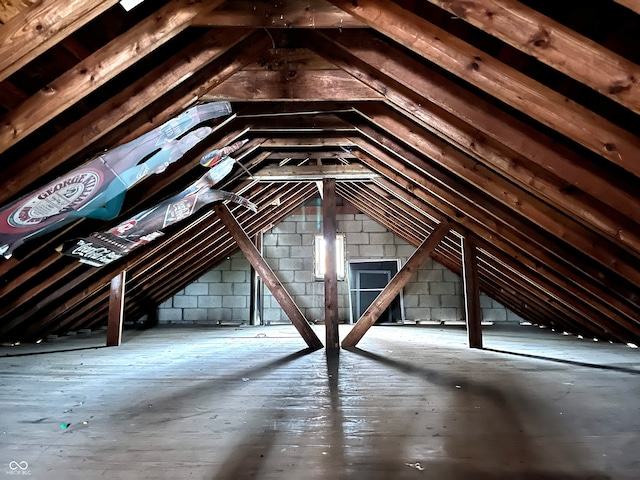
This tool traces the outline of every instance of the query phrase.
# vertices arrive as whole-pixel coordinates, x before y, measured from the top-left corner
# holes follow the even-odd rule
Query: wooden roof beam
[[[370,26],[419,55],[513,107],[586,147],[636,176],[640,178],[640,163],[636,160],[640,154],[640,139],[576,103],[484,53],[476,48],[394,3],[381,0],[359,0],[355,3],[348,0],[328,0],[333,4],[364,21]]]
[[[437,138],[423,131],[414,123],[388,110],[375,107],[371,108],[362,107],[369,120],[378,127],[390,132],[400,141],[404,142],[455,175],[465,180],[494,199],[556,237],[568,243],[578,250],[607,267],[623,262],[632,265],[640,253],[640,234],[635,234],[636,227],[630,222],[625,223],[625,235],[618,238],[619,232],[623,230],[620,224],[613,223],[606,237],[599,235],[579,224],[571,217],[557,211],[526,191],[524,191]],[[358,127],[368,135],[373,135],[372,131],[366,127]]]
[[[195,3],[190,0],[173,0],[153,14],[137,24],[51,83],[25,101],[17,108],[6,115],[0,127],[0,154],[71,106],[165,43],[188,27],[193,18],[198,14],[221,4],[223,0],[212,0],[211,2]]]
[[[387,102],[400,112],[414,117],[424,128],[441,137],[467,154],[489,166],[533,192],[548,199],[560,208],[568,211],[585,221],[590,221],[585,212],[590,211],[596,214],[595,224],[609,225],[613,220],[606,220],[606,213],[600,214],[604,203],[640,224],[640,198],[634,193],[637,189],[634,183],[610,177],[606,170],[600,170],[530,127],[403,53],[393,46],[365,32],[351,31],[332,36],[316,32],[307,35],[310,46],[315,46],[322,55],[372,88],[384,94]],[[542,169],[547,175],[541,175],[527,165]],[[569,194],[566,185],[577,187],[576,191]],[[548,181],[549,174],[557,177],[559,182]],[[596,205],[583,191],[599,200]],[[356,105],[359,110],[365,110],[367,105]],[[622,228],[621,235],[627,230]]]
[[[299,1],[291,0],[286,0],[275,3],[258,2],[247,0],[235,0],[226,2],[222,6],[212,11],[195,17],[193,21],[193,26],[222,27],[233,27],[250,26],[256,28],[364,28],[366,24],[323,0],[311,0],[306,1],[303,8]]]
[[[569,295],[579,299],[584,303],[598,305],[597,309],[604,315],[610,317],[623,324],[636,321],[640,307],[632,307],[613,297],[610,292],[606,291],[595,284],[576,277],[578,272],[573,271],[557,260],[535,249],[531,251],[531,246],[523,243],[518,246],[495,234],[482,225],[470,221],[465,217],[461,216],[456,218],[454,229],[471,230],[481,239],[480,244],[484,255],[497,257],[520,273],[523,278],[532,278],[544,279]],[[414,215],[420,216],[424,210],[437,209],[443,206],[433,196],[428,207],[420,198],[419,191],[415,190],[410,194],[387,181],[377,180],[376,185],[395,194],[395,198],[391,200],[400,210],[413,209],[418,209]]]
[[[189,84],[189,78],[219,58],[224,59],[225,68],[211,71],[208,78],[211,84],[222,81],[251,59],[258,49],[265,45],[268,37],[261,32],[250,36],[248,31],[239,29],[211,32],[135,82],[42,144],[37,146],[22,158],[3,171],[6,178],[5,187],[0,193],[0,204],[5,202],[31,185],[42,181],[42,177],[75,155],[92,147],[96,150],[104,147],[96,142],[105,141],[107,135],[137,115],[149,105],[175,89]],[[175,99],[171,106],[160,112],[154,112],[145,123],[129,134],[132,139],[160,125],[182,111],[184,106],[196,96],[199,87],[192,87]],[[224,53],[239,43],[244,46],[242,55],[227,59]]]
[[[54,1],[42,2],[21,11],[14,16],[0,28],[0,83],[4,80],[34,59],[116,4],[120,0],[68,0],[63,2]]]
[[[501,231],[510,239],[514,239],[514,234],[521,237],[517,243],[533,243],[544,248],[553,255],[561,255],[564,260],[583,271],[590,269],[599,272],[593,276],[594,280],[602,282],[604,276],[613,274],[610,285],[619,284],[621,279],[625,279],[628,285],[640,285],[640,271],[629,264],[590,265],[573,247],[550,238],[526,220],[487,198],[484,194],[453,177],[449,174],[439,170],[411,151],[383,134],[366,129],[366,134],[372,140],[354,139],[360,149],[366,148],[368,154],[372,154],[396,165],[396,170],[400,175],[413,177],[419,186],[428,181],[428,188],[434,192],[441,192],[447,197],[451,197],[451,190],[464,199],[462,204],[460,200],[452,204],[465,209],[465,214],[477,219],[484,218],[481,222],[494,231]],[[390,159],[388,151],[402,157],[402,161]],[[390,172],[386,175],[392,179],[399,174]],[[517,231],[506,233],[505,228]]]
[[[428,0],[433,4],[442,8],[519,50],[534,57],[553,68],[586,85],[635,112],[640,114],[640,67],[589,39],[560,24],[519,2],[512,0],[476,0],[472,2],[461,0]]]

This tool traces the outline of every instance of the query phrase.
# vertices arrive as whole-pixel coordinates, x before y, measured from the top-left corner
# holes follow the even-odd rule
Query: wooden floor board
[[[0,473],[12,474],[18,463],[27,462],[31,478],[62,479],[181,479],[467,479],[633,479],[640,467],[640,354],[624,345],[597,344],[530,327],[486,329],[484,350],[468,350],[463,329],[440,327],[373,327],[356,348],[328,356],[324,350],[308,353],[293,326],[229,328],[158,328],[142,332],[125,330],[121,348],[97,348],[105,339],[98,333],[85,338],[65,338],[47,344],[0,348]],[[341,337],[349,329],[340,325]],[[324,326],[315,326],[319,337]]]

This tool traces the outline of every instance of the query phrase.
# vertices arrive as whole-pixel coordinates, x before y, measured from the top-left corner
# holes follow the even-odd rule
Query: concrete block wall
[[[249,322],[250,286],[250,266],[242,253],[238,253],[162,304],[159,309],[159,322],[164,323],[190,323],[209,324]],[[263,235],[264,258],[307,318],[312,321],[324,319],[324,284],[313,279],[314,235],[322,233],[321,216],[315,215],[292,215]],[[462,283],[460,277],[430,258],[407,284],[403,293],[405,320],[410,323],[417,321],[463,321],[464,315]],[[402,267],[416,249],[364,214],[344,214],[338,216],[338,232],[345,234],[346,260],[400,259]],[[497,322],[522,321],[519,317],[488,296],[482,295],[483,320]],[[269,324],[290,322],[271,293],[264,288],[263,322]],[[338,281],[339,318],[344,322],[350,319],[349,290],[348,281]]]
[[[165,302],[158,307],[158,322],[164,324],[170,324],[174,323],[183,324],[216,325],[222,323],[249,323],[250,275],[250,264],[241,252],[228,259]]]

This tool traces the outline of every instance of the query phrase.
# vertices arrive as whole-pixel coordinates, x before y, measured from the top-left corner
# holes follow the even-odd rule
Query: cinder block
[[[233,308],[232,311],[232,315],[233,321],[238,322],[243,322],[243,321],[248,323],[250,314],[249,308]]]
[[[393,244],[389,245],[383,245],[383,250],[385,259],[386,258],[396,258],[397,256],[397,246]]]
[[[422,307],[437,308],[441,307],[440,299],[440,295],[433,295],[427,294],[429,295],[419,295],[419,306]]]
[[[403,296],[403,300],[405,309],[408,308],[418,307],[419,305],[419,300],[420,296],[418,295],[404,294]]]
[[[486,295],[481,293],[480,296],[480,306],[483,308],[491,308],[493,305],[492,299]]]
[[[277,243],[277,235],[275,235],[269,232],[269,233],[264,233],[262,242],[263,246],[275,246]]]
[[[431,310],[431,314],[432,320],[449,321],[456,321],[460,320],[458,309],[454,308],[435,308]]]
[[[359,245],[359,251],[360,257],[365,258],[382,258],[384,253],[382,245]]]
[[[338,223],[337,229],[341,232],[348,234],[353,233],[358,233],[362,232],[362,220],[356,220],[352,219],[350,220],[339,220]]]
[[[182,309],[174,308],[170,308],[172,309],[166,308],[168,309],[162,309],[158,311],[158,322],[178,322],[182,320]]]
[[[396,253],[397,257],[402,259],[406,261],[406,259],[410,258],[413,254],[415,252],[416,248],[408,244],[406,245],[398,245],[396,249]]]
[[[188,285],[185,289],[185,295],[190,296],[204,295],[208,294],[208,284],[204,283],[195,283]]]
[[[234,283],[233,286],[233,295],[238,296],[245,296],[249,297],[250,296],[251,286],[249,282],[244,282],[246,283]]]
[[[289,246],[283,246],[279,245],[277,246],[265,246],[264,251],[264,257],[268,259],[276,258],[277,259],[282,258],[286,258],[291,256],[291,251]]]
[[[247,281],[247,271],[226,271],[222,273],[222,281],[225,283],[243,283]]]
[[[505,308],[500,309],[490,308],[491,309],[482,308],[482,314],[483,320],[488,321],[505,322],[507,319],[507,312]]]
[[[309,283],[314,281],[313,277],[312,272],[308,271],[305,271],[299,270],[294,272],[294,282],[297,283]],[[303,291],[304,293],[304,288]]]
[[[410,308],[405,308],[405,319],[413,321],[418,320],[431,320],[431,309],[423,307],[418,308],[412,307]]]
[[[315,281],[306,284],[306,295],[310,296],[319,297],[324,297],[324,283],[321,281]]]
[[[515,313],[509,310],[506,310],[507,316],[507,321],[510,322],[514,322],[518,323],[526,320],[524,320],[524,319]]]
[[[280,272],[275,272],[278,279],[285,285],[295,282],[294,277],[295,272],[293,271],[278,271]]]
[[[208,272],[199,279],[198,282],[205,283],[216,283],[221,281],[221,270],[217,269],[212,270]]]
[[[363,220],[362,224],[363,232],[386,232],[387,230],[386,228],[373,220],[369,219],[365,220]]]
[[[205,309],[195,308],[197,309],[183,309],[183,320],[186,321],[202,321],[200,320],[206,321],[208,318],[208,311]]]
[[[443,275],[445,283],[446,282],[451,282],[455,283],[461,281],[461,277],[455,273],[449,270],[443,270]]]
[[[304,266],[304,262],[302,258],[281,258],[279,262],[279,271],[294,270],[292,271],[302,270]]]
[[[264,320],[267,321],[279,321],[280,319],[280,314],[282,310],[279,308],[265,308],[264,311]]]
[[[355,259],[359,258],[359,245],[346,244],[346,258],[349,259]]]
[[[448,270],[443,265],[435,261],[433,261],[433,269],[446,270]]]
[[[455,284],[450,282],[435,282],[433,283],[429,283],[429,289],[431,294],[438,295],[455,295]]]
[[[423,269],[419,269],[418,272],[418,282],[425,283],[434,283],[443,281],[443,270]]]
[[[247,308],[247,297],[243,296],[226,296],[222,298],[222,304],[223,308]]]
[[[289,253],[286,255],[282,255],[278,258],[288,258],[286,257],[295,258],[304,258],[306,257],[313,258],[313,249],[311,245],[305,245],[301,246],[281,247],[279,248],[289,248]]]
[[[394,245],[394,235],[388,231],[384,233],[370,233],[369,237],[371,245]]]
[[[310,308],[306,308],[304,314],[307,319],[307,320],[311,321],[320,320],[324,320],[324,308],[317,307],[314,307]]]
[[[251,266],[250,265],[249,261],[243,256],[237,256],[231,259],[231,270],[238,271],[249,271]]]
[[[463,308],[463,297],[456,295],[441,295],[440,298],[441,306],[444,307]]]
[[[278,235],[278,246],[302,246],[302,235],[294,233],[284,234],[285,233]]]
[[[347,233],[345,240],[347,245],[369,245],[369,233]]]
[[[173,303],[174,308],[197,308],[197,296],[180,296],[175,298],[174,296]]]
[[[169,299],[162,303],[158,306],[158,309],[168,309],[173,307],[173,305],[172,298],[169,298]]]
[[[222,299],[223,297],[219,295],[215,295],[211,296],[207,295],[208,296],[202,296],[198,297],[198,308],[217,308],[222,307]]]
[[[315,221],[302,221],[296,224],[295,233],[302,234],[309,234],[313,235],[322,233],[322,224],[317,222]]]
[[[287,234],[291,233],[295,233],[298,222],[296,221],[292,221],[292,217],[289,218],[291,219],[280,222],[271,229],[271,233],[277,235]]]
[[[213,296],[217,295],[224,296],[233,294],[233,283],[217,283],[215,284],[209,284],[209,290],[208,294]]]

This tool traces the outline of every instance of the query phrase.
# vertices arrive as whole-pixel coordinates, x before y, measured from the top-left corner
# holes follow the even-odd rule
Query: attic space
[[[392,0],[142,0],[0,0],[0,409],[0,462],[8,475],[31,475],[36,478],[467,478],[628,479],[637,477],[640,313],[640,0]]]

